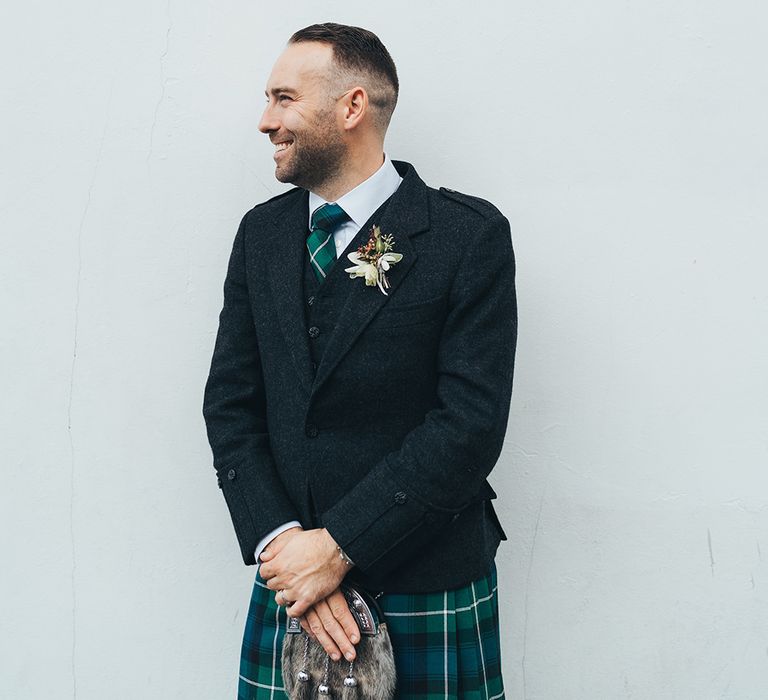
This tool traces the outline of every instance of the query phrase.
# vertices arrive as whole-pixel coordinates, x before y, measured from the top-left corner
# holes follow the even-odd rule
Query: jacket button
[[[308,305],[310,305],[310,306],[314,303],[315,299],[315,297],[314,296],[310,296],[307,300]]]
[[[231,481],[235,479],[236,477],[236,470],[234,469],[230,469],[227,474],[227,478]]]
[[[317,437],[319,431],[318,430],[317,426],[316,426],[312,424],[306,426],[305,432],[308,437],[312,438]]]
[[[400,505],[403,504],[407,501],[407,496],[404,492],[400,491],[402,492],[397,492],[394,497],[395,504],[396,503]]]
[[[308,332],[310,337],[314,339],[318,337],[320,333],[320,329],[315,326],[313,326],[309,328]]]

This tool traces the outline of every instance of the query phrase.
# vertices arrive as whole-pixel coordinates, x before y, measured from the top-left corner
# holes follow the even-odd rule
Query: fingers
[[[286,606],[286,611],[289,617],[301,617],[307,614],[311,607],[311,602],[306,602],[298,600],[299,601],[292,601],[292,604],[290,606]]]
[[[325,629],[315,609],[311,608],[304,617],[310,630],[310,635],[320,643],[328,655],[335,661],[339,660],[341,657],[339,648],[334,642],[332,638]]]
[[[333,614],[328,604],[325,600],[317,603],[307,612],[306,617],[309,627],[317,640],[334,661],[338,661],[342,655],[351,662],[356,656],[354,645],[350,640],[348,634]]]
[[[283,597],[276,596],[275,600],[278,605],[285,605],[289,617],[300,618],[314,605],[325,598],[331,592],[338,589],[338,584],[319,581],[315,578],[308,582],[291,573],[283,572],[268,578],[269,571],[264,563],[265,572],[260,572],[261,577],[265,580],[266,587],[275,592],[283,590]],[[338,593],[343,599],[343,594]]]
[[[358,626],[350,610],[346,600],[342,592],[338,588],[325,599],[333,616],[339,623],[345,634],[352,644],[357,644],[360,639],[360,635]]]
[[[259,558],[263,561],[269,561],[281,551],[287,541],[295,534],[302,531],[302,527],[293,527],[284,531],[272,539],[264,549]]]
[[[285,587],[285,583],[280,577],[274,576],[268,578],[264,573],[260,572],[260,574],[265,581],[266,585],[270,590],[277,591]]]
[[[310,600],[300,601],[295,600],[301,596],[297,591],[289,588],[283,588],[276,577],[267,581],[266,584],[269,589],[275,591],[274,599],[277,606],[284,606],[289,617],[298,618],[302,617],[305,613],[310,608],[314,601]]]
[[[302,628],[310,638],[314,640],[315,636],[310,627],[307,621],[306,616],[304,616],[299,621]]]
[[[286,607],[286,612],[290,617],[299,618],[303,616],[314,606],[324,600],[328,589],[324,590],[307,590],[307,586],[303,586],[299,583],[295,583],[291,588],[285,588],[284,593],[291,605]]]
[[[262,562],[262,565],[271,560],[280,552],[282,548],[281,544],[277,543],[273,540],[273,542],[264,549],[259,556],[259,561]]]

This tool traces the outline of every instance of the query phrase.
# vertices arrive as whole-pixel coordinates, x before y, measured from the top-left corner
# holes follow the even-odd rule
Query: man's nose
[[[263,133],[270,133],[279,129],[279,123],[276,119],[273,111],[271,105],[268,104],[265,108],[258,126],[259,130]]]

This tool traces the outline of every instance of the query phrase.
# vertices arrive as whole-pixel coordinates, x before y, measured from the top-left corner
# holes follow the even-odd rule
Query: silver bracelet
[[[350,566],[354,567],[355,565],[353,561],[346,555],[339,545],[337,545],[336,548],[339,553],[340,558],[347,564]]]

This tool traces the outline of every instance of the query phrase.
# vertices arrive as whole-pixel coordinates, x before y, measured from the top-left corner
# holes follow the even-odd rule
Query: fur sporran
[[[392,647],[383,613],[373,598],[358,588],[343,583],[341,587],[361,634],[361,640],[356,646],[356,659],[351,663],[342,658],[339,662],[332,661],[320,644],[304,633],[297,619],[289,618],[282,650],[282,672],[286,693],[293,700],[308,700],[332,696],[341,700],[391,700],[394,696],[396,684],[396,674]]]

